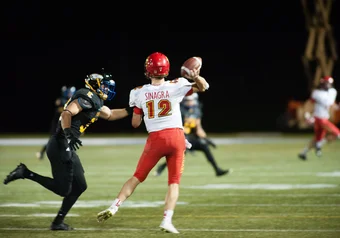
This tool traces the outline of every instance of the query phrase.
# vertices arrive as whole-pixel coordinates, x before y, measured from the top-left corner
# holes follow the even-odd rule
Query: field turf
[[[340,237],[340,141],[324,145],[323,156],[318,159],[311,150],[307,161],[298,160],[297,155],[307,142],[308,138],[289,136],[272,139],[264,135],[267,141],[255,140],[245,143],[218,144],[216,149],[211,148],[218,164],[223,168],[233,168],[233,173],[222,177],[216,177],[213,170],[201,152],[187,154],[178,204],[172,221],[181,234],[169,234],[161,232],[158,227],[163,216],[163,201],[167,187],[167,170],[159,177],[153,176],[153,170],[146,181],[137,188],[135,192],[121,207],[117,214],[104,223],[97,223],[96,214],[110,205],[123,184],[133,173],[144,144],[102,145],[90,145],[85,143],[78,152],[86,172],[88,188],[71,210],[65,222],[76,228],[74,231],[49,231],[49,226],[59,208],[62,198],[46,190],[39,185],[29,180],[18,180],[6,185],[0,184],[0,237],[41,238],[64,237],[80,238],[93,237],[98,238],[127,237],[167,237],[171,236],[188,237],[211,237],[246,238],[250,237],[273,238],[333,238]],[[2,179],[22,161],[32,170],[46,176],[51,176],[49,159],[38,160],[35,155],[42,145],[0,145],[0,175]]]

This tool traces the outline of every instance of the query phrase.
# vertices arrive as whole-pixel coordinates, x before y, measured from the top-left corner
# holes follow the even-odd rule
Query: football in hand
[[[190,70],[197,69],[201,69],[202,65],[202,58],[197,56],[195,56],[187,59],[183,64],[181,68],[181,72],[180,73],[182,77],[184,77],[189,74]]]

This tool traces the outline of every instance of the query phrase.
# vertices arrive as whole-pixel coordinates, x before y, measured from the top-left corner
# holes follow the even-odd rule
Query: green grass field
[[[78,152],[86,172],[88,188],[71,210],[65,222],[76,228],[72,231],[50,231],[48,228],[60,206],[61,198],[29,180],[18,180],[6,185],[0,184],[0,237],[32,237],[36,238],[63,237],[81,238],[90,237],[102,238],[123,237],[167,237],[171,236],[190,237],[225,237],[232,238],[241,237],[282,238],[280,237],[299,238],[309,237],[318,238],[340,237],[340,142],[325,145],[322,158],[317,158],[311,150],[308,161],[302,161],[297,158],[297,154],[304,146],[308,139],[295,140],[289,136],[275,143],[219,144],[216,149],[212,149],[218,163],[224,168],[233,168],[234,173],[221,177],[216,177],[212,168],[200,152],[187,155],[184,173],[182,179],[179,202],[172,221],[181,234],[171,234],[163,233],[158,229],[163,213],[163,201],[167,187],[167,171],[158,178],[150,174],[148,178],[122,206],[116,215],[102,224],[96,221],[96,214],[109,206],[125,181],[132,175],[143,146],[137,145],[87,146],[86,142]],[[0,146],[0,175],[2,179],[22,161],[32,170],[46,176],[50,176],[50,166],[47,158],[41,161],[35,158],[35,153],[40,149],[40,145],[32,146]]]

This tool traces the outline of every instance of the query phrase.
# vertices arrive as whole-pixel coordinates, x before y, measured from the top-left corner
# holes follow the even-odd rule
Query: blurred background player
[[[309,120],[313,119],[312,120],[314,124],[314,136],[313,138],[298,156],[301,160],[307,160],[307,153],[313,148],[315,148],[315,153],[319,158],[322,154],[321,149],[324,143],[331,140],[340,139],[340,131],[338,127],[329,120],[330,116],[330,108],[334,106],[339,110],[339,105],[336,104],[337,90],[333,86],[334,79],[330,76],[326,76],[321,79],[319,84],[316,89],[313,90],[311,96],[310,101],[314,104],[313,115]],[[326,137],[327,133],[333,135],[332,137],[330,136]]]
[[[210,146],[216,149],[216,144],[212,140],[208,138],[206,133],[202,126],[202,104],[199,100],[199,97],[197,93],[193,93],[192,95],[185,97],[181,103],[181,107],[182,120],[184,124],[184,131],[186,138],[192,145],[190,149],[187,148],[186,152],[202,151],[204,154],[207,160],[213,168],[216,176],[222,176],[232,171],[230,169],[224,170],[219,167],[211,151]],[[160,176],[163,171],[166,167],[166,161],[157,166],[154,176]]]
[[[55,109],[53,117],[51,122],[50,129],[50,135],[52,135],[56,130],[57,125],[59,120],[59,118],[64,108],[64,106],[68,100],[69,99],[72,97],[76,90],[77,89],[73,86],[70,87],[64,86],[61,89],[61,95],[55,101]],[[46,151],[47,142],[45,145],[43,145],[40,151],[36,153],[36,157],[41,160],[43,159]]]

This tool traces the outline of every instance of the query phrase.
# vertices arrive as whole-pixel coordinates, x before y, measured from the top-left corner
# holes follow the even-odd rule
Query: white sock
[[[316,146],[317,148],[321,148],[324,144],[326,141],[327,140],[323,139],[321,140],[317,142],[316,141]]]
[[[165,212],[164,210],[163,220],[167,221],[168,222],[172,223],[172,217],[174,213],[174,211],[172,210],[166,210]]]
[[[301,153],[304,155],[306,155],[310,149],[308,146],[306,146]]]
[[[110,208],[117,209],[118,211],[118,209],[122,203],[122,201],[120,199],[116,198],[110,207]]]

